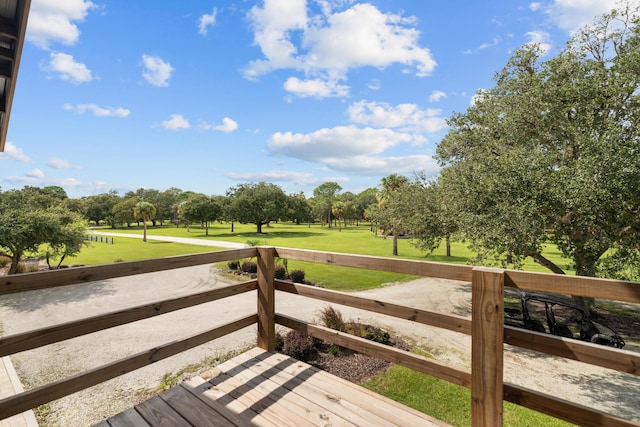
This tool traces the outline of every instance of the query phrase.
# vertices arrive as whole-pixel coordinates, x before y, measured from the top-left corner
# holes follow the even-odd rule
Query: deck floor
[[[254,348],[159,395],[100,423],[98,427],[137,426],[276,426],[447,426],[447,424],[307,364],[283,355]]]

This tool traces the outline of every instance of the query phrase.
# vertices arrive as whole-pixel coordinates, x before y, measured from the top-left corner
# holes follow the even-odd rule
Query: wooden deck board
[[[447,424],[304,363],[280,354],[271,353],[255,348],[244,353],[165,392],[103,422],[100,426],[187,426],[292,426],[296,427],[311,426],[447,426]]]

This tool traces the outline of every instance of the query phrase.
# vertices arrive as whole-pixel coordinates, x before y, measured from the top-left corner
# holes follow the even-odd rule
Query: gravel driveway
[[[256,311],[255,291],[245,294],[44,347],[12,356],[13,361],[26,389],[57,379],[187,336]],[[164,272],[152,273],[0,298],[0,317],[5,335],[158,300],[224,286],[212,266],[198,266]],[[640,381],[637,377],[558,358],[537,355],[525,350],[517,349],[507,354],[505,362],[505,380],[624,416],[640,419]],[[152,389],[159,384],[163,376],[210,357],[255,344],[256,330],[252,327],[52,403],[47,425],[72,426],[88,426],[132,406],[141,390]],[[470,286],[464,283],[426,278],[407,283],[387,286],[356,294],[360,296],[470,317]],[[346,318],[384,327],[427,348],[438,360],[470,369],[470,337],[455,333],[344,307],[337,307]],[[299,296],[277,293],[277,311],[311,321],[326,303],[307,299],[301,304]]]

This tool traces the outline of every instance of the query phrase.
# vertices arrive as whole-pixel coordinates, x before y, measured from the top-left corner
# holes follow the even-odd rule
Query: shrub
[[[299,360],[309,360],[310,356],[314,353],[316,346],[316,342],[313,337],[297,330],[292,330],[286,334],[283,340],[282,348],[281,352],[286,355]]]
[[[6,267],[10,260],[8,257],[0,256],[0,268]]]
[[[325,306],[320,312],[320,320],[323,325],[328,328],[343,332],[347,330],[345,322],[340,311],[337,310],[330,306]]]
[[[234,271],[239,269],[240,267],[240,261],[238,260],[232,260],[227,263],[229,270],[233,270]]]
[[[252,261],[246,261],[242,263],[241,270],[245,273],[249,273],[253,274],[257,273],[257,263]]]
[[[26,269],[25,264],[21,262],[17,265],[15,272],[17,274],[25,273]]]
[[[281,280],[282,280],[286,278],[286,270],[284,265],[279,264],[275,266],[275,278]]]
[[[304,283],[305,281],[305,272],[302,270],[294,270],[290,272],[289,277],[294,283]]]

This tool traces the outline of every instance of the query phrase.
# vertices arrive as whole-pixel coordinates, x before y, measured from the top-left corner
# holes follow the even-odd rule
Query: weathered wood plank
[[[471,321],[461,316],[451,315],[433,312],[395,304],[383,301],[354,296],[343,292],[334,291],[302,284],[295,284],[290,282],[279,280],[275,281],[276,290],[282,291],[302,296],[343,305],[420,323],[470,335],[471,333]]]
[[[513,345],[590,364],[640,376],[640,353],[622,349],[617,349],[600,345],[568,338],[563,338],[546,334],[521,329],[509,326],[504,326],[504,342]]]
[[[253,314],[230,322],[179,341],[175,341],[119,360],[28,391],[0,400],[0,419],[8,417],[79,391],[124,374],[216,339],[256,323],[257,315]]]
[[[499,269],[479,268],[474,268],[473,272],[472,289],[472,368],[471,402],[472,426],[501,426],[503,422],[503,364],[504,350],[503,346],[504,314],[503,290],[504,286],[504,271]]]
[[[0,276],[0,295],[71,285],[146,273],[162,271],[205,264],[211,264],[236,259],[247,258],[256,256],[258,250],[254,247],[247,248],[175,256],[146,260],[117,263],[94,266],[76,267],[50,271],[36,272],[5,276]]]
[[[603,299],[608,300],[623,301],[633,303],[640,303],[640,283],[590,277],[543,273],[505,270],[505,286],[513,287],[525,290],[532,290]]]
[[[372,418],[366,419],[359,417],[356,423],[349,415],[350,408],[345,405],[341,405],[336,401],[328,401],[334,405],[326,405],[327,397],[314,390],[314,396],[310,396],[307,388],[301,388],[304,381],[282,372],[282,366],[274,367],[269,365],[261,364],[266,369],[261,369],[259,360],[253,359],[241,364],[230,361],[233,365],[227,365],[226,374],[231,376],[251,387],[263,395],[272,397],[278,405],[284,405],[303,418],[307,424],[319,426],[329,425],[339,427],[366,425],[374,426],[382,425]],[[295,362],[290,359],[290,364]]]
[[[103,427],[152,427],[133,407],[121,413],[109,418],[104,422],[108,423]],[[98,426],[102,427],[103,422],[98,425]]]
[[[289,328],[301,331],[332,344],[336,344],[367,355],[380,358],[453,383],[459,385],[467,387],[471,387],[471,373],[419,355],[344,333],[331,329],[301,321],[282,314],[276,314],[276,323]]]
[[[390,258],[317,251],[276,247],[276,257],[326,264],[392,272],[420,276],[433,277],[470,282],[472,267],[464,265],[429,262],[396,258]]]
[[[149,424],[155,427],[192,427],[190,423],[185,419],[163,400],[160,397],[156,396],[137,405],[136,404],[136,409]]]
[[[159,396],[177,412],[181,414],[188,422],[197,427],[201,426],[232,427],[232,423],[220,414],[217,418],[206,404],[183,388],[181,387],[174,387]]]
[[[201,377],[197,376],[180,383],[182,387],[210,407],[217,413],[221,414],[238,426],[278,427],[277,423],[271,421],[227,395],[223,392],[213,387],[213,385]],[[216,371],[215,378],[223,373],[215,369],[211,371]]]
[[[217,300],[242,293],[255,290],[257,282],[254,280],[243,283],[220,288],[186,296],[170,299],[155,302],[61,324],[50,327],[33,330],[23,333],[0,337],[0,357],[36,348],[57,342],[125,324],[157,316],[182,309]]]
[[[366,389],[317,369],[307,364],[280,354],[261,353],[242,363],[247,369],[266,377],[292,393],[310,401],[343,418],[346,422],[360,426],[417,425],[447,425],[443,423],[428,424],[432,418],[373,393]],[[233,359],[232,362],[240,362],[240,359]]]

